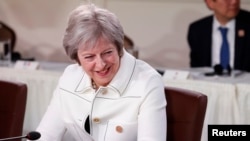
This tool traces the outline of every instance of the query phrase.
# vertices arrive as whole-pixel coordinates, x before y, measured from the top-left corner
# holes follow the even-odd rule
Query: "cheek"
[[[113,62],[114,66],[113,68],[114,70],[112,71],[117,72],[120,66],[120,57],[116,57],[116,59],[115,57],[113,61],[115,62]]]
[[[92,71],[94,67],[93,63],[89,63],[80,61],[80,64],[83,69],[86,73],[90,75],[91,69]]]
[[[115,65],[119,65],[120,61],[120,60],[119,56],[113,56],[109,58],[109,62]]]

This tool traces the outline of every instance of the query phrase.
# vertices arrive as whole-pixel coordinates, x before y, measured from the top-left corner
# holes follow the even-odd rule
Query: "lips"
[[[100,76],[106,76],[109,72],[110,68],[106,68],[105,70],[100,71],[96,71],[96,73]]]

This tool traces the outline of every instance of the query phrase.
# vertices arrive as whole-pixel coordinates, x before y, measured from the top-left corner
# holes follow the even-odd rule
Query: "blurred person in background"
[[[134,44],[133,40],[126,35],[124,35],[124,46],[127,52],[128,52],[134,56],[136,58],[138,58],[139,57],[139,53],[137,48]]]
[[[191,23],[189,27],[188,32],[187,38],[190,49],[190,67],[213,67],[221,63],[220,53],[222,42],[222,36],[219,30],[220,27],[227,28],[227,39],[229,47],[229,52],[227,58],[227,65],[234,70],[250,71],[250,15],[249,11],[244,10],[240,8],[240,0],[204,0],[208,8],[213,11],[213,15],[208,16],[200,19]]]

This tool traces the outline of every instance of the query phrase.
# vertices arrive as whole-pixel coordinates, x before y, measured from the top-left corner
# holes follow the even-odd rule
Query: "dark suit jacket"
[[[201,19],[190,24],[188,31],[188,37],[187,37],[190,48],[190,66],[193,67],[212,67],[211,56],[212,58],[212,30],[213,16],[211,15],[209,16]],[[241,10],[236,18],[235,39],[235,48],[234,69],[238,70],[249,71],[250,71],[250,12],[242,10]],[[243,31],[245,35],[241,36],[240,37],[239,32]]]

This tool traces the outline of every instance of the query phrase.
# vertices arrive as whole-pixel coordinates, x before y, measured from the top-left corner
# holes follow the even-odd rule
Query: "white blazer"
[[[164,92],[164,84],[160,75],[155,70],[146,63],[140,60],[138,60],[126,52],[125,52],[121,59],[121,64],[117,73],[108,86],[99,88],[96,92],[91,86],[91,79],[78,64],[74,64],[67,67],[60,79],[57,87],[54,92],[52,100],[40,124],[37,129],[41,134],[40,141],[60,141],[65,133],[66,133],[75,139],[69,140],[72,141],[139,141],[166,141],[166,102]],[[86,133],[84,126],[88,115],[90,120],[90,134]]]

